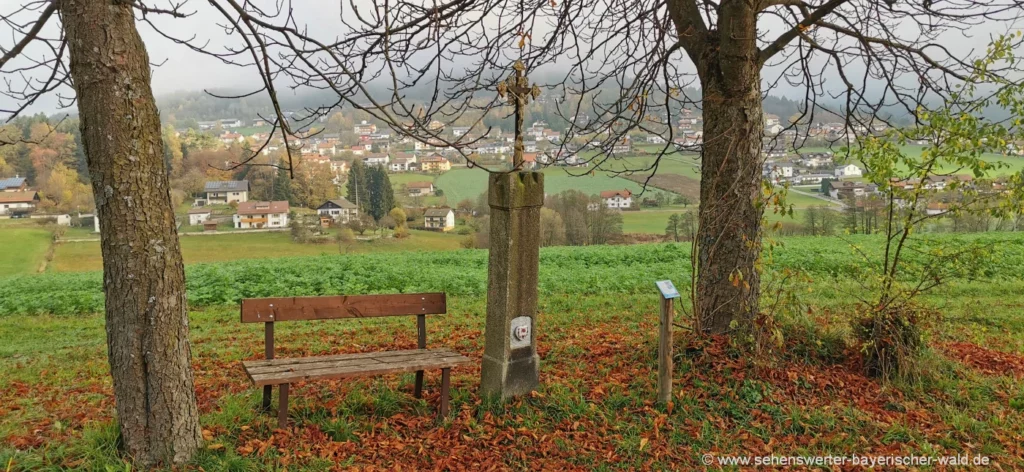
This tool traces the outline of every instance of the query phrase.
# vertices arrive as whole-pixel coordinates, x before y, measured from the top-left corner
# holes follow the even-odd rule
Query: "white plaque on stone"
[[[520,316],[511,320],[510,325],[511,330],[510,343],[510,348],[513,349],[528,347],[531,345],[532,330],[532,318],[527,316]]]

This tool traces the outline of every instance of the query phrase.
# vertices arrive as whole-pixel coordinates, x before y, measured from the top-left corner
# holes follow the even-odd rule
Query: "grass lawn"
[[[883,384],[860,373],[858,352],[844,347],[845,317],[851,310],[853,281],[816,282],[799,313],[781,319],[783,349],[761,360],[720,340],[690,345],[684,331],[678,333],[672,408],[655,406],[658,303],[655,294],[545,294],[540,298],[538,336],[542,384],[536,393],[501,406],[482,401],[478,394],[486,305],[483,297],[450,297],[447,316],[431,317],[427,324],[429,346],[451,348],[478,361],[452,370],[452,413],[442,425],[434,425],[440,373],[427,372],[425,399],[412,397],[413,374],[339,381],[304,382],[292,386],[289,429],[278,430],[274,415],[257,413],[260,392],[245,379],[240,360],[262,358],[263,326],[239,324],[236,306],[211,308],[191,313],[191,340],[202,429],[207,440],[192,467],[208,471],[365,469],[397,470],[705,470],[702,456],[968,455],[986,457],[1004,471],[1024,468],[1024,323],[1019,314],[1024,305],[1024,281],[998,285],[962,282],[928,300],[941,308],[929,328],[931,374],[914,384]],[[69,317],[39,316],[0,316],[0,360],[0,388],[13,393],[0,398],[0,462],[8,471],[69,470],[127,470],[116,452],[117,432],[101,314]],[[410,316],[384,319],[281,323],[276,329],[280,357],[415,348],[415,322]]]
[[[183,257],[186,264],[244,259],[329,254],[338,254],[338,246],[332,242],[328,244],[299,244],[292,241],[290,232],[246,233],[240,230],[237,234],[181,237]],[[416,251],[421,250],[446,250],[459,249],[462,236],[426,231],[412,230],[410,238],[398,240],[392,239],[368,242],[359,241],[348,248],[347,253]],[[90,271],[102,269],[102,260],[98,241],[58,244],[50,269],[56,271]]]
[[[664,235],[670,215],[690,211],[697,211],[695,205],[691,205],[687,210],[681,207],[674,207],[670,209],[660,209],[622,212],[624,233],[638,233]],[[774,223],[778,221],[787,222],[803,223],[803,211],[795,206],[792,217],[767,210],[766,215],[768,223]],[[812,200],[821,201],[810,197],[804,197]]]
[[[0,227],[0,277],[10,275],[37,272],[43,263],[52,239],[52,232],[35,224],[35,227],[9,224]]]
[[[638,194],[642,189],[641,185],[605,172],[598,171],[591,175],[577,176],[570,175],[569,172],[576,173],[586,171],[581,168],[563,168],[553,167],[542,170],[545,175],[545,193],[550,195],[571,189],[578,190],[588,194],[595,195],[605,190],[628,189]],[[487,175],[484,171],[477,169],[454,169],[439,176],[435,181],[435,185],[443,190],[448,203],[452,205],[465,199],[475,200],[487,189]],[[651,198],[659,190],[650,189],[644,196]]]

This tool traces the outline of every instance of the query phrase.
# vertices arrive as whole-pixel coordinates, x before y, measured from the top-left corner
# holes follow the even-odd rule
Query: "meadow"
[[[340,251],[338,245],[332,240],[324,244],[300,244],[293,241],[290,233],[286,231],[279,232],[247,233],[241,231],[229,234],[180,237],[184,262],[188,264],[258,258],[275,258],[292,256],[337,255]],[[412,230],[409,238],[366,241],[358,241],[343,249],[346,254],[377,252],[402,252],[424,250],[432,251],[458,249],[462,237],[448,233]],[[50,270],[59,272],[97,271],[102,269],[102,258],[98,241],[62,243],[56,246]]]
[[[601,191],[627,189],[635,193],[641,193],[642,185],[606,172],[596,171],[591,174],[579,176],[571,175],[586,172],[585,168],[571,168],[549,167],[542,170],[545,176],[545,194],[553,194],[568,190],[578,190],[591,195],[598,195]],[[459,168],[441,174],[435,181],[435,185],[442,189],[449,205],[453,206],[463,200],[468,199],[475,202],[480,195],[485,192],[487,185],[487,174],[483,170]],[[654,189],[650,189],[643,196],[653,199],[653,194],[661,191]]]
[[[28,225],[21,225],[15,226],[6,224],[0,227],[0,277],[17,274],[37,272],[44,264],[47,251],[50,246],[52,239],[51,231],[43,227]]]
[[[779,345],[764,358],[719,338],[699,342],[679,330],[672,406],[655,405],[658,299],[652,281],[671,277],[685,293],[688,249],[685,244],[546,249],[542,250],[538,335],[542,386],[533,394],[501,406],[484,401],[478,396],[479,364],[452,370],[452,414],[441,426],[433,423],[438,399],[438,373],[428,371],[424,400],[412,398],[412,374],[293,385],[289,428],[277,429],[274,415],[258,413],[259,391],[247,382],[239,361],[263,356],[262,327],[237,322],[237,297],[442,290],[449,293],[448,315],[429,317],[428,346],[451,348],[477,360],[482,355],[486,288],[486,253],[474,250],[425,253],[286,258],[192,265],[188,267],[192,353],[205,447],[189,469],[210,471],[379,469],[572,470],[699,470],[705,455],[861,455],[984,456],[1003,471],[1024,468],[1024,299],[1020,268],[1024,260],[1024,235],[944,237],[947,243],[979,238],[1001,242],[982,274],[956,280],[923,300],[935,310],[927,325],[929,375],[914,383],[881,383],[860,373],[858,349],[848,343],[850,318],[861,295],[856,259],[843,241],[825,238],[788,238],[771,263],[773,268],[805,268],[810,280],[792,288],[799,302],[778,311]],[[130,470],[116,450],[118,440],[106,357],[99,273],[57,274],[0,278],[0,354],[0,389],[13,394],[0,397],[0,461],[8,471]],[[412,318],[282,323],[276,329],[279,356],[413,348],[417,342]],[[879,240],[867,237],[850,240],[871,252]],[[689,320],[682,310],[677,318],[685,327]]]

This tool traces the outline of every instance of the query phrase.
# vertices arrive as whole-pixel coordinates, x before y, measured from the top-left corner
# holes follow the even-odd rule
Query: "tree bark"
[[[757,313],[760,283],[758,268],[763,207],[761,193],[762,143],[764,126],[756,34],[756,13],[751,2],[723,2],[719,19],[719,29],[709,32],[707,45],[696,62],[702,86],[704,123],[701,193],[697,239],[697,276],[695,305],[699,329],[706,333],[719,334],[746,327]]]
[[[190,460],[202,442],[191,364],[183,264],[175,224],[163,154],[160,120],[150,85],[150,65],[143,42],[137,32],[130,3],[113,0],[60,0],[60,9],[70,53],[70,69],[78,101],[81,131],[100,223],[106,302],[105,310],[108,352],[120,429],[126,451],[140,468],[182,463]]]

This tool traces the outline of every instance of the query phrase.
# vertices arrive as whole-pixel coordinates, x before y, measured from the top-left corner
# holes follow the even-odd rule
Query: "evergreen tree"
[[[293,195],[291,185],[291,178],[288,170],[284,168],[279,168],[273,184],[273,201],[288,201],[291,203],[293,199]]]
[[[389,178],[385,169],[381,166],[375,166],[368,169],[367,174],[369,193],[368,203],[369,202],[367,211],[375,220],[379,220],[394,208],[394,195]]]
[[[368,208],[369,196],[369,183],[367,177],[368,170],[364,163],[360,158],[353,161],[348,177],[347,188],[347,199],[359,206],[360,210],[364,208]]]

